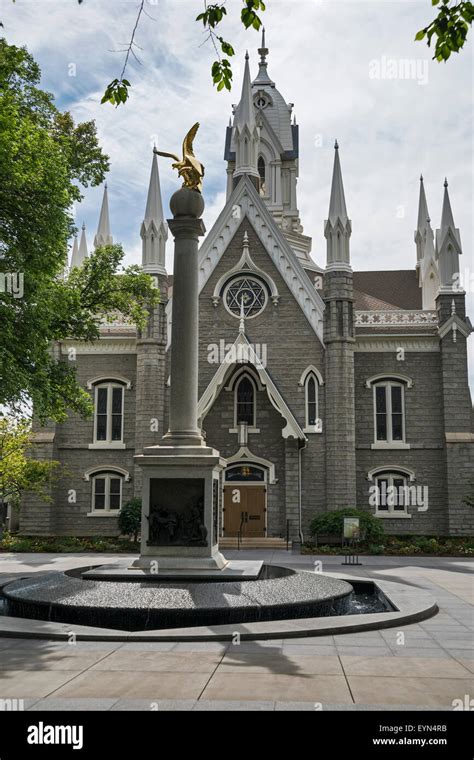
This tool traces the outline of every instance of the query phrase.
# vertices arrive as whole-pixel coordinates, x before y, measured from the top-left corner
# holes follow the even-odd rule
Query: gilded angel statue
[[[176,161],[172,164],[172,168],[178,170],[178,175],[183,178],[183,187],[202,192],[202,180],[205,172],[204,167],[200,161],[195,156],[193,150],[193,142],[200,125],[198,121],[189,131],[184,139],[182,149],[183,156],[181,160],[176,154],[159,151],[154,147],[154,153],[160,156],[172,158]]]

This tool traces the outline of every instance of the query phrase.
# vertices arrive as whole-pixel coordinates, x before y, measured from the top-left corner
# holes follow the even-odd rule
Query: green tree
[[[122,507],[118,520],[118,526],[122,535],[131,535],[135,544],[137,541],[141,526],[141,517],[142,503],[140,498],[134,497]]]
[[[421,41],[426,38],[427,45],[430,46],[433,36],[435,39],[435,48],[433,58],[439,61],[447,61],[453,52],[459,52],[463,47],[474,18],[474,5],[470,0],[452,3],[452,0],[432,0],[432,6],[440,6],[436,17],[431,23],[416,34],[415,40]]]
[[[16,421],[5,417],[0,417],[0,502],[12,504],[17,507],[21,496],[24,491],[31,491],[36,493],[46,502],[51,500],[48,490],[60,462],[37,460],[27,454],[32,450],[33,442],[30,422],[25,420]]]
[[[117,275],[124,254],[119,245],[96,250],[80,270],[74,271],[67,280],[62,277],[67,259],[67,241],[75,230],[71,206],[82,198],[80,186],[97,185],[103,180],[109,164],[98,143],[94,121],[75,125],[69,113],[61,113],[54,104],[53,96],[39,88],[40,69],[26,49],[9,45],[0,38],[0,403],[10,406],[17,414],[32,402],[39,419],[64,420],[68,409],[84,414],[91,412],[90,396],[77,384],[73,362],[63,360],[55,354],[54,343],[68,337],[93,341],[98,338],[100,324],[111,312],[121,312],[124,319],[140,324],[145,322],[148,307],[157,303],[158,295],[151,278],[136,267],[130,267]]]

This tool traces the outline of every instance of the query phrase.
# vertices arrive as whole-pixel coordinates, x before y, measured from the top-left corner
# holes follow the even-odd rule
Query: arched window
[[[311,364],[303,373],[298,384],[304,388],[305,398],[305,420],[304,433],[322,433],[322,421],[319,415],[319,387],[324,384],[323,378],[318,370]]]
[[[106,444],[119,443],[123,441],[123,396],[124,386],[112,380],[107,382],[101,382],[95,386],[95,408],[94,431],[94,442]]]
[[[260,179],[260,195],[266,195],[266,168],[265,159],[261,155],[258,160],[258,171]]]
[[[379,472],[374,478],[375,486],[374,486],[376,513],[382,516],[386,516],[407,515],[407,508],[410,498],[407,475],[401,472]]]
[[[314,426],[317,424],[318,414],[318,394],[316,378],[313,374],[307,376],[306,385],[306,427]]]
[[[103,472],[98,472],[91,476],[92,490],[92,512],[96,512],[101,514],[120,511],[122,504],[122,489],[123,477],[116,472]]]
[[[256,390],[255,385],[248,375],[243,375],[237,384],[235,389],[236,399],[235,408],[236,412],[235,417],[235,426],[246,422],[249,427],[255,427],[256,413],[256,400],[255,396]]]
[[[225,473],[225,482],[265,482],[265,470],[261,467],[244,462],[244,463],[237,464],[226,468]]]

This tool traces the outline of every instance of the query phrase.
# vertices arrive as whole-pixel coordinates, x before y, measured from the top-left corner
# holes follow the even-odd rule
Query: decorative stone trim
[[[113,374],[107,374],[100,376],[96,377],[87,381],[87,389],[91,390],[95,385],[102,383],[111,381],[119,383],[125,386],[127,390],[131,389],[132,385],[131,381],[124,377],[119,375]]]
[[[367,379],[365,385],[366,388],[371,388],[372,385],[380,381],[389,380],[393,379],[406,384],[407,388],[413,388],[413,382],[412,378],[402,374],[398,373],[389,373],[385,372],[374,375]]]
[[[410,449],[410,444],[403,442],[389,442],[380,441],[371,444],[371,450],[405,450]]]
[[[309,365],[304,371],[301,376],[298,385],[304,387],[306,379],[309,374],[313,373],[317,379],[320,386],[324,385],[324,380],[319,370],[313,365]]]
[[[122,442],[97,442],[93,443],[89,443],[87,448],[90,450],[122,450],[126,449],[126,444]]]
[[[445,432],[446,442],[451,443],[474,443],[474,432]]]
[[[136,337],[124,338],[126,337],[114,338],[110,337],[110,339],[102,338],[92,343],[81,341],[68,340],[61,342],[61,354],[68,354],[72,348],[77,355],[100,354],[136,354]]]
[[[401,346],[407,352],[440,352],[440,346],[438,338],[430,336],[422,337],[391,336],[391,337],[376,335],[369,336],[369,335],[356,335],[356,343],[354,347],[354,351],[364,353],[379,352],[396,353]]]
[[[254,455],[247,446],[243,446],[234,454],[226,459],[228,465],[234,464],[243,460],[246,462],[253,463],[260,465],[268,469],[268,484],[275,484],[279,481],[275,477],[275,464],[269,460]]]
[[[368,325],[387,325],[392,326],[423,325],[438,325],[438,319],[437,311],[433,310],[398,310],[370,311],[355,311],[355,326]]]
[[[129,471],[122,467],[116,465],[105,464],[101,465],[96,465],[90,468],[84,472],[83,480],[89,481],[91,477],[100,472],[115,473],[124,477],[125,482],[129,482],[131,480]]]
[[[381,466],[378,466],[368,471],[367,478],[368,481],[373,481],[374,477],[375,477],[386,472],[399,472],[405,475],[409,478],[410,482],[414,482],[416,478],[415,477],[415,472],[412,470],[404,466],[399,466],[392,463]]]
[[[391,513],[375,512],[374,517],[382,519],[411,519],[412,515],[409,513],[396,513],[398,514]]]
[[[104,510],[102,514],[100,511],[94,511],[86,513],[86,517],[103,518],[117,518],[121,511],[120,509],[118,510],[114,510],[112,511],[108,510]]]

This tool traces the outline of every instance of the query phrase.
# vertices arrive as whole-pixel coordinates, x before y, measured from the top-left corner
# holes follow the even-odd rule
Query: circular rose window
[[[253,318],[263,311],[267,302],[267,292],[265,286],[258,280],[251,277],[239,276],[228,283],[224,290],[223,299],[227,310],[235,316],[240,317],[243,313],[246,318]]]

